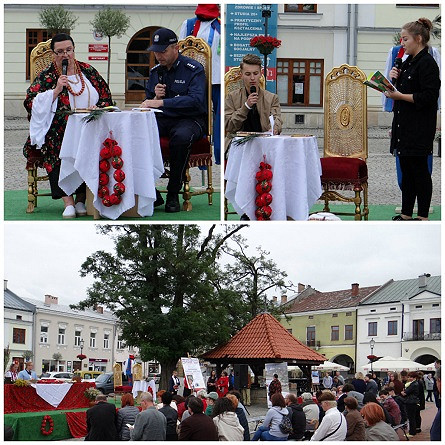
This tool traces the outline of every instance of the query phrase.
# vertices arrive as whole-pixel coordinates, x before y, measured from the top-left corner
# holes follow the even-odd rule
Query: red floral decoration
[[[273,199],[271,194],[269,193],[272,189],[272,185],[271,181],[273,177],[272,168],[270,164],[266,163],[266,156],[263,156],[264,161],[260,163],[260,170],[256,173],[256,177],[257,183],[255,188],[258,195],[255,200],[255,202],[257,209],[255,213],[257,220],[270,220],[272,212],[270,205]]]
[[[270,36],[259,35],[254,37],[250,40],[250,46],[259,49],[260,53],[266,55],[272,53],[273,50],[281,46],[281,41],[274,37]]]
[[[79,354],[78,356],[77,354],[77,358],[80,360],[85,360],[83,359],[87,358],[87,356],[83,354]]]
[[[54,422],[51,416],[49,415],[45,415],[43,418],[40,430],[43,435],[48,436],[52,434],[54,430]],[[49,428],[47,431],[46,426],[48,422],[49,424]]]
[[[380,359],[382,357],[380,357],[373,355],[368,355],[367,358],[370,362],[374,362]]]
[[[122,150],[117,141],[112,138],[112,133],[110,130],[110,137],[103,142],[103,147],[100,152],[99,171],[100,169],[98,195],[104,206],[109,207],[120,204],[122,200],[122,196],[125,192],[125,187],[123,183],[125,178],[125,174],[122,169],[124,162],[121,157],[122,153]],[[110,195],[110,190],[111,186],[107,187],[110,181],[110,178],[107,172],[109,171],[111,167],[114,169],[113,177],[116,182],[112,188],[113,192]],[[111,166],[109,160],[111,160]]]

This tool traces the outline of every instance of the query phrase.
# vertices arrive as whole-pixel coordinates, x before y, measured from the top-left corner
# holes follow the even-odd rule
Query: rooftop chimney
[[[105,309],[101,306],[97,305],[96,307],[96,311],[101,314],[103,314],[104,310]]]
[[[7,290],[7,286],[8,280],[4,279],[4,290]]]
[[[357,283],[353,283],[351,286],[352,292],[352,296],[358,296],[359,294],[359,284]]]
[[[273,300],[272,298],[273,303],[277,303],[277,296],[273,296]]]
[[[430,274],[426,273],[424,274],[419,276],[418,278],[419,288],[422,288],[427,287],[427,278],[428,278],[432,275]]]
[[[287,295],[282,295],[281,298],[281,304],[283,304],[287,303]]]
[[[301,283],[298,283],[298,293],[300,293],[304,291],[305,287],[305,285]]]
[[[45,295],[45,304],[58,304],[58,297],[57,297],[50,295],[46,294],[48,295]]]

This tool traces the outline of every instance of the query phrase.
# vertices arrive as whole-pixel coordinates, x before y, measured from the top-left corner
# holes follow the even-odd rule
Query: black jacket
[[[419,404],[419,388],[418,384],[416,380],[414,380],[405,390],[405,395],[404,400],[405,404]]]
[[[291,418],[293,430],[292,434],[288,435],[288,439],[298,440],[303,438],[305,433],[306,427],[306,418],[305,414],[301,405],[291,404],[286,407],[291,410]]]
[[[401,100],[394,101],[394,114],[392,126],[391,153],[396,151],[397,155],[414,156],[427,155],[432,153],[434,137],[435,137],[437,114],[437,104],[440,86],[439,68],[433,57],[428,52],[428,48],[424,48],[415,57],[409,56],[402,65],[401,72],[395,87],[403,94],[413,94],[414,103]]]
[[[117,436],[116,422],[117,416],[115,405],[107,402],[99,402],[91,408],[87,410],[86,416],[87,430],[87,434],[84,441],[111,441],[120,440]]]

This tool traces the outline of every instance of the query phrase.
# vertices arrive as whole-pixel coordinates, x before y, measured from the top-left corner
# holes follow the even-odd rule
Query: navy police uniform
[[[170,178],[167,188],[169,193],[179,193],[182,187],[187,162],[192,144],[203,137],[207,130],[207,101],[205,72],[203,66],[197,61],[179,54],[177,59],[169,70],[159,64],[151,69],[149,78],[146,88],[146,99],[155,99],[155,86],[159,83],[166,85],[166,94],[163,99],[164,105],[160,108],[164,113],[156,113],[156,117],[160,136],[169,137],[170,163]]]

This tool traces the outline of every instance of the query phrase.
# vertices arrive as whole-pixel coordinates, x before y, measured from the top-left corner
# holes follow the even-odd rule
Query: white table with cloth
[[[322,194],[321,179],[321,166],[316,136],[302,136],[294,137],[282,135],[283,136],[256,137],[241,145],[231,144],[225,173],[226,185],[225,196],[239,215],[245,214],[252,220],[256,220],[255,212],[257,208],[255,201],[257,194],[255,189],[257,182],[255,175],[259,170],[264,155],[266,155],[266,162],[271,165],[273,174],[271,194],[274,199],[270,205],[272,209],[271,220],[285,220],[289,217],[294,220],[307,220],[310,208]]]
[[[59,186],[70,196],[84,181],[94,196],[93,205],[103,217],[115,220],[123,213],[135,205],[135,194],[138,195],[138,206],[137,211],[140,216],[151,216],[153,212],[153,204],[156,199],[155,184],[164,171],[156,120],[154,112],[126,111],[122,112],[106,112],[96,120],[87,123],[82,119],[88,114],[82,113],[70,115],[68,121],[60,153],[61,163],[61,169],[59,179]],[[103,143],[109,136],[112,131],[111,138],[115,140],[122,149],[122,154],[125,190],[120,204],[109,207],[104,206],[101,199],[98,195],[100,151],[103,147]],[[114,182],[113,175],[114,171],[111,167],[108,173],[110,180],[109,187],[112,194]]]
[[[137,398],[140,392],[147,392],[149,387],[151,389],[155,399],[156,397],[156,386],[155,382],[152,378],[148,383],[146,380],[141,380],[135,381],[133,382],[132,393],[135,399],[136,398]]]

